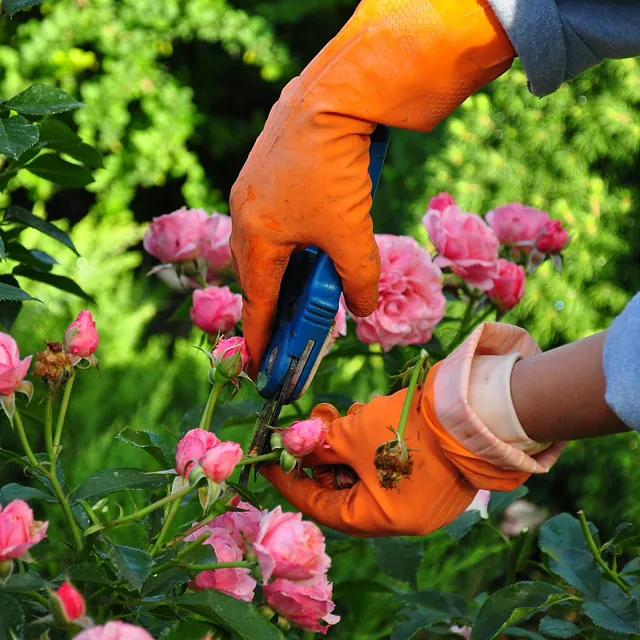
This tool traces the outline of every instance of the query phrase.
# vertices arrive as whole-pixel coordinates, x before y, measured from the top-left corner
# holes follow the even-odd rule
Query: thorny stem
[[[54,449],[56,456],[60,453],[58,450],[61,440],[65,420],[71,394],[75,378],[75,372],[72,372],[70,377],[66,383],[64,389],[61,406],[58,415],[53,443]]]
[[[269,461],[275,461],[279,460],[282,450],[278,450],[269,453],[256,456],[252,456],[242,459],[236,464],[236,468],[241,467],[252,464]]]
[[[214,410],[217,400],[222,389],[222,385],[214,384],[212,388],[199,425],[199,428],[204,430],[209,431]]]
[[[418,361],[414,367],[410,377],[408,391],[403,406],[398,426],[397,435],[398,441],[402,440],[406,426],[407,421],[410,410],[413,397],[418,381],[421,372],[428,356],[427,352],[422,349]]]
[[[40,464],[37,460],[29,444],[21,417],[17,409],[14,414],[14,419],[19,438],[27,458],[32,466],[36,469],[40,468]]]
[[[581,509],[578,513],[579,520],[585,537],[590,550],[596,562],[611,579],[629,595],[630,588],[608,565],[602,558],[598,550],[592,535],[589,529],[587,521],[584,513]]]
[[[162,545],[170,527],[172,522],[176,515],[181,502],[176,500],[171,506],[166,516],[162,527],[157,539],[150,552],[151,556],[155,556]]]

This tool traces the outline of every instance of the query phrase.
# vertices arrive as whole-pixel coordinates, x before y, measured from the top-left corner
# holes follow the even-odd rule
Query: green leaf
[[[39,131],[38,126],[30,123],[23,117],[18,115],[7,118],[0,118],[0,154],[11,157],[15,160],[19,160],[19,156],[38,142]]]
[[[0,301],[35,301],[42,302],[42,301],[29,295],[27,292],[20,288],[0,281]]]
[[[540,633],[554,638],[569,639],[576,637],[580,632],[580,628],[572,622],[567,620],[560,620],[547,616],[542,619],[539,628]]]
[[[113,545],[110,552],[109,556],[120,578],[125,580],[138,590],[141,590],[142,586],[149,576],[153,562],[152,556],[144,550],[122,545]]]
[[[403,601],[436,611],[440,611],[448,613],[452,616],[460,618],[468,615],[468,604],[464,598],[456,594],[438,591],[434,589],[425,589],[420,591],[401,596],[399,598]]]
[[[279,629],[264,617],[253,604],[240,601],[214,590],[208,589],[200,592],[186,595],[172,600],[179,607],[197,614],[214,623],[223,627],[240,640],[285,640]]]
[[[638,557],[633,559],[626,564],[621,572],[623,574],[635,574],[640,573],[640,557]]]
[[[11,16],[20,11],[29,9],[42,3],[43,0],[3,0],[2,5],[4,11],[7,15]]]
[[[451,616],[443,612],[412,606],[408,606],[401,610],[394,619],[391,640],[412,640],[419,632],[426,631],[434,625],[443,622],[450,622]]]
[[[27,265],[19,265],[12,270],[13,275],[27,278],[31,280],[41,282],[77,296],[89,302],[95,302],[94,298],[90,295],[83,291],[81,287],[71,279],[65,276],[53,274],[47,271],[42,271]]]
[[[168,483],[167,476],[154,474],[133,468],[115,468],[101,470],[91,476],[79,487],[73,492],[70,498],[73,502],[80,500],[95,501],[103,497],[120,491],[165,488]]]
[[[157,595],[166,594],[172,589],[178,586],[185,584],[191,580],[190,576],[182,569],[178,567],[174,567],[154,576],[152,575],[145,583],[141,593],[143,597],[149,597]]]
[[[212,624],[190,619],[192,620],[180,620],[164,631],[160,636],[161,640],[180,640],[211,637]]]
[[[528,494],[528,490],[527,487],[522,486],[512,491],[506,492],[491,492],[490,499],[487,510],[490,516],[496,513],[499,513],[503,511],[514,502]]]
[[[506,587],[496,592],[486,600],[479,612],[473,625],[471,640],[492,640],[507,628],[535,614],[543,611],[552,605],[565,600],[574,599],[561,589],[550,584],[539,582],[521,582]]]
[[[103,160],[102,156],[98,150],[82,141],[78,135],[74,132],[65,124],[59,120],[55,119],[46,119],[40,125],[40,129],[39,146],[55,150],[66,154],[81,162],[91,168],[99,168],[103,166]]]
[[[151,456],[165,468],[173,466],[175,459],[175,441],[170,444],[158,434],[149,431],[141,430],[136,430],[130,427],[126,427],[117,434],[116,438],[132,446],[142,449]]]
[[[18,499],[26,501],[37,500],[41,500],[52,503],[56,503],[59,501],[53,496],[35,488],[24,486],[15,483],[11,483],[1,488],[0,491],[0,505],[5,506],[13,500]]]
[[[420,565],[423,553],[423,546],[422,542],[399,537],[391,537],[389,538],[378,538],[369,542],[372,547],[380,569],[387,574],[399,581],[408,583],[415,588],[417,571]]]
[[[11,205],[4,214],[3,219],[4,222],[15,222],[33,228],[65,245],[78,255],[79,254],[68,234],[49,222],[37,216],[25,209],[17,205]]]
[[[12,575],[4,586],[5,591],[21,592],[30,591],[39,591],[45,589],[47,582],[37,573],[32,571],[28,571],[23,573],[15,573]]]
[[[540,549],[551,556],[553,551],[571,548],[588,550],[588,546],[579,522],[576,518],[567,513],[563,513],[550,519],[541,527],[538,541]],[[589,528],[593,536],[597,536],[597,528],[591,523],[589,523]]]
[[[10,332],[22,308],[22,301],[14,301],[12,302],[0,302],[0,325],[5,331]],[[19,289],[19,284],[13,276],[9,274],[0,275],[0,283],[15,287]]]
[[[37,250],[29,250],[18,243],[14,242],[9,242],[6,246],[6,255],[12,260],[26,264],[41,270],[50,271],[53,266],[58,263],[55,259],[44,252]]]
[[[505,638],[524,638],[528,640],[546,640],[548,639],[537,633],[532,632],[525,629],[514,628],[505,629],[504,634]]]
[[[596,563],[591,553],[582,549],[569,548],[561,550],[552,550],[548,553],[551,557],[549,566],[554,573],[562,578],[570,585],[574,587],[591,599],[597,599],[602,581],[602,571]]]
[[[99,567],[95,565],[87,563],[80,564],[69,566],[62,575],[61,578],[68,579],[73,582],[78,582],[91,583],[103,585],[110,585],[111,581],[103,570]]]
[[[25,622],[24,613],[18,602],[13,598],[0,590],[0,612],[2,612],[0,616],[0,640],[14,640],[15,636],[12,639],[12,632],[20,639],[22,636],[22,628]]]
[[[0,238],[0,259],[4,259],[6,256],[6,249],[4,240],[1,235]]]
[[[463,538],[482,518],[480,512],[476,510],[462,512],[460,516],[451,523],[442,529],[457,541]]]
[[[609,582],[604,582],[597,602],[586,602],[583,606],[584,613],[597,625],[611,631],[626,634],[640,634],[640,606],[637,599],[628,595],[616,584]]]
[[[82,188],[95,181],[91,171],[85,167],[65,161],[55,154],[44,154],[37,157],[24,168],[37,176],[64,187],[73,188]]]
[[[76,109],[84,105],[66,92],[58,88],[53,86],[37,83],[32,85],[12,98],[3,103],[1,107],[10,109],[26,115],[44,116]]]

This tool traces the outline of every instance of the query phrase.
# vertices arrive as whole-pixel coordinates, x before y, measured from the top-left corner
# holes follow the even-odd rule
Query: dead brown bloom
[[[69,355],[64,349],[64,345],[59,342],[51,342],[47,341],[45,350],[37,354],[34,370],[34,375],[50,386],[52,390],[68,379],[73,369],[73,364]]]

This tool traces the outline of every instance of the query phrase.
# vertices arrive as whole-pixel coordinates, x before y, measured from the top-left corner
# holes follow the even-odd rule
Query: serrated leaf
[[[111,581],[103,570],[99,567],[95,565],[87,563],[83,563],[81,564],[69,566],[63,573],[62,578],[66,578],[73,582],[78,582],[91,583],[103,585],[110,585]]]
[[[458,541],[468,534],[468,532],[482,519],[480,511],[475,510],[463,512],[458,518],[442,529],[457,541]]]
[[[165,476],[146,472],[135,468],[116,468],[101,470],[90,477],[69,496],[72,501],[85,500],[89,502],[95,501],[105,496],[121,491],[164,488],[168,483]]]
[[[492,490],[487,510],[490,516],[503,511],[514,502],[519,499],[521,499],[529,493],[528,489],[524,485],[512,491],[506,492],[493,492]]]
[[[37,573],[32,571],[28,571],[23,573],[14,573],[3,587],[5,591],[22,592],[43,590],[46,586],[46,581]]]
[[[391,640],[412,640],[420,632],[426,631],[436,624],[444,622],[449,623],[451,619],[450,615],[442,612],[424,608],[412,606],[408,606],[401,610],[394,619]]]
[[[162,632],[160,636],[161,640],[180,640],[211,637],[211,631],[212,625],[207,623],[195,620],[180,620]]]
[[[94,169],[99,168],[103,166],[103,160],[102,156],[98,150],[82,141],[79,136],[75,133],[65,124],[59,120],[53,119],[46,119],[40,125],[39,147],[52,149],[66,154]]]
[[[560,620],[547,616],[542,619],[539,628],[540,633],[554,638],[569,639],[576,637],[580,632],[580,628],[572,622],[567,620]]]
[[[4,212],[3,221],[8,222],[15,222],[33,228],[65,245],[78,255],[79,254],[68,234],[49,222],[37,216],[25,209],[17,205],[12,205]]]
[[[553,585],[541,582],[521,582],[506,587],[496,592],[485,601],[478,614],[473,625],[471,640],[492,640],[509,627],[535,614],[543,611],[554,604],[567,600],[573,599],[573,597]]]
[[[22,153],[35,145],[38,141],[39,131],[38,126],[30,123],[23,117],[18,115],[7,118],[0,118],[0,154],[10,157],[17,161]]]
[[[73,188],[81,188],[86,186],[94,181],[92,172],[84,166],[73,164],[64,160],[55,154],[44,154],[37,157],[27,165],[24,168],[39,177],[64,187]]]
[[[35,83],[23,91],[3,103],[2,106],[22,114],[36,116],[42,116],[54,114],[76,109],[85,105],[66,92],[56,87],[39,83]],[[6,7],[6,0],[3,5]]]
[[[406,582],[415,588],[417,571],[420,565],[423,553],[423,546],[421,542],[400,537],[371,539],[369,543],[372,547],[380,569],[393,578],[402,582]]]
[[[617,633],[630,634],[640,634],[640,604],[636,598],[628,595],[616,584],[609,582],[603,582],[602,588],[597,601],[587,602],[583,605],[583,611],[596,625]]]
[[[132,446],[142,449],[156,460],[163,468],[173,466],[175,459],[175,442],[170,445],[158,434],[149,431],[132,429],[131,427],[126,427],[117,434],[116,438]]]
[[[50,271],[53,266],[58,263],[55,259],[44,252],[37,250],[29,250],[15,241],[6,244],[6,255],[12,260],[23,263],[41,270]]]
[[[11,16],[20,11],[26,10],[38,5],[42,3],[43,0],[3,0],[2,5],[3,10],[7,15]]]
[[[18,499],[26,501],[41,500],[53,503],[57,503],[58,501],[54,496],[32,487],[25,486],[15,483],[11,483],[1,488],[0,491],[0,505],[5,506],[13,500]]]
[[[0,281],[0,301],[5,301],[9,302],[16,301],[34,301],[43,302],[35,297],[30,296],[27,292],[20,288]]]
[[[81,287],[71,279],[65,276],[53,274],[47,271],[42,271],[33,267],[23,264],[13,268],[12,275],[23,277],[52,286],[58,289],[77,296],[89,302],[95,302],[94,298],[90,295],[83,291]]]
[[[14,640],[15,637],[22,638],[22,628],[25,622],[23,610],[17,601],[12,597],[7,594],[0,591],[0,612],[3,612],[0,616],[0,640]],[[12,637],[12,633],[17,635]]]
[[[146,551],[132,547],[121,545],[113,545],[109,554],[109,557],[113,564],[120,578],[125,580],[138,590],[141,590],[144,583],[149,577],[153,561],[152,556]]]
[[[453,616],[458,618],[467,616],[469,608],[468,604],[464,598],[456,594],[438,591],[434,589],[425,589],[417,592],[399,596],[399,599],[406,602],[436,611],[440,611],[448,613]]]
[[[539,539],[539,546],[542,551],[550,554],[555,550],[560,550],[571,548],[588,550],[587,542],[582,531],[581,525],[577,519],[569,514],[564,513],[552,518],[543,524],[540,530]],[[592,523],[588,523],[592,534],[597,540],[597,529]]]
[[[241,640],[284,640],[284,636],[279,629],[265,618],[253,604],[239,601],[216,590],[208,589],[200,592],[186,595],[172,600],[179,607],[193,612],[218,625],[223,627]]]
[[[602,580],[602,571],[598,566],[590,552],[580,549],[569,548],[561,550],[549,550],[551,558],[549,566],[552,571],[589,598],[597,600]]]
[[[142,592],[142,597],[149,597],[162,594],[167,594],[171,589],[189,582],[191,578],[184,570],[178,567],[173,567],[157,575],[149,577],[145,583]]]

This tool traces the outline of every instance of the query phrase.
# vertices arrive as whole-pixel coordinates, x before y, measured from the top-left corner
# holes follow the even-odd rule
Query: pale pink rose
[[[71,582],[65,581],[57,590],[53,591],[53,597],[57,602],[59,606],[65,622],[73,622],[83,617],[86,612],[86,605],[83,597],[79,591],[75,588]]]
[[[177,263],[201,258],[202,238],[207,234],[206,225],[209,216],[202,209],[189,209],[183,207],[178,210],[168,214],[153,218],[143,240],[144,249],[163,263]]]
[[[487,490],[479,490],[472,502],[467,508],[466,511],[471,511],[475,510],[478,511],[483,519],[487,519],[489,517],[488,512],[488,506],[491,496],[491,492]]]
[[[207,478],[213,482],[219,483],[224,481],[230,477],[234,470],[237,463],[241,460],[243,453],[241,447],[238,443],[228,441],[219,444],[208,450],[199,462]]]
[[[190,316],[193,323],[208,334],[224,333],[230,330],[241,319],[242,303],[242,296],[230,291],[229,287],[210,286],[204,289],[193,291],[193,302],[190,312]]]
[[[267,512],[266,510],[262,511],[256,508],[248,502],[240,501],[236,503],[232,500],[230,504],[243,511],[229,511],[217,517],[208,525],[201,530],[192,534],[192,539],[196,539],[205,531],[213,529],[223,529],[227,531],[241,550],[246,553],[247,544],[252,544],[256,539],[259,531],[261,519]]]
[[[65,332],[64,339],[66,351],[72,355],[83,358],[87,358],[95,352],[99,343],[99,336],[97,331],[95,322],[90,311],[82,310],[77,317],[68,327]]]
[[[557,220],[549,220],[542,229],[541,233],[536,242],[536,248],[543,253],[552,255],[561,252],[565,247],[568,241],[568,234],[561,221]]]
[[[229,244],[229,240],[231,231],[231,216],[213,212],[207,219],[205,223],[205,232],[201,239],[201,255],[207,262],[207,281],[211,282],[216,280],[219,272],[231,266],[231,253]]]
[[[330,566],[331,560],[325,552],[325,542],[323,534],[315,524],[302,520],[302,513],[283,512],[279,505],[262,519],[258,535],[253,545],[262,572],[263,584],[267,584],[271,577],[293,580],[310,580],[325,574]]]
[[[308,584],[295,583],[285,579],[277,579],[272,583],[264,586],[263,591],[268,605],[280,615],[305,630],[326,634],[331,625],[339,623],[340,617],[331,613],[334,609],[335,605],[332,600],[332,585],[327,581],[326,576],[322,577]]]
[[[505,311],[509,310],[518,304],[524,295],[526,275],[523,267],[519,265],[504,259],[499,259],[499,275],[494,281],[493,287],[487,293],[490,299],[501,309]]]
[[[471,639],[472,627],[468,626],[461,627],[459,626],[455,625],[449,628],[450,632],[468,640]]]
[[[0,395],[11,395],[18,389],[27,374],[32,359],[32,355],[27,357],[21,362],[17,342],[10,335],[0,332]]]
[[[0,562],[10,559],[20,558],[26,553],[28,549],[45,538],[49,522],[34,521],[33,512],[26,502],[16,499],[9,503],[4,509],[0,505]]]
[[[498,269],[497,264],[499,241],[492,231],[479,216],[463,212],[454,204],[442,210],[430,208],[422,219],[430,238],[438,252],[435,263],[441,267],[449,267],[452,271],[470,285],[482,290],[488,290],[492,285],[492,279],[497,275]]]
[[[366,318],[353,317],[358,326],[356,332],[359,339],[366,343],[379,343],[385,352],[397,345],[420,344],[429,342],[435,327],[444,315],[446,301],[442,290],[441,271],[432,261],[428,251],[420,247],[415,239],[410,237],[381,234],[376,236],[381,258],[381,270],[378,305],[374,312]]]
[[[334,342],[338,337],[342,336],[346,336],[347,332],[347,311],[343,296],[341,296],[339,303],[338,309],[335,320],[335,325],[331,337]]]
[[[234,336],[229,338],[222,338],[218,340],[211,354],[213,364],[225,377],[230,379],[237,378],[248,366],[250,359],[245,339],[241,337]]]
[[[312,418],[311,419],[295,422],[288,428],[282,431],[282,435],[283,445],[286,451],[297,457],[301,457],[310,453],[318,447],[323,446],[327,431],[327,427],[321,418]]]
[[[213,433],[197,428],[189,431],[185,435],[178,443],[176,450],[176,456],[175,469],[178,475],[186,478],[194,465],[200,461],[208,451],[220,443],[219,438]]]
[[[500,528],[503,533],[508,536],[519,536],[524,528],[532,530],[540,526],[547,518],[547,511],[526,500],[521,499],[514,502],[504,511],[503,518]]]
[[[484,217],[498,238],[501,244],[520,247],[524,249],[532,248],[536,237],[541,229],[550,218],[547,212],[517,203],[510,203],[489,211]]]
[[[430,200],[427,207],[428,210],[433,210],[444,211],[447,207],[456,205],[452,196],[447,192],[441,192]]]
[[[104,625],[96,626],[84,630],[75,636],[75,640],[154,640],[154,638],[143,628],[119,621],[111,621]]]
[[[197,589],[216,589],[239,600],[250,602],[253,598],[256,582],[250,575],[249,569],[243,568],[228,568],[203,571],[196,576],[195,585]],[[210,537],[204,543],[212,546],[215,552],[217,562],[237,562],[242,560],[243,553],[230,534],[224,529],[212,529]]]

